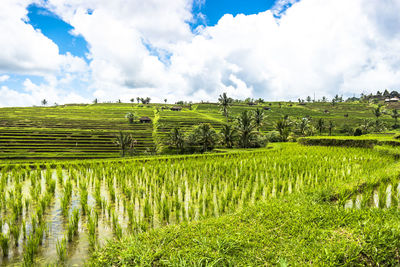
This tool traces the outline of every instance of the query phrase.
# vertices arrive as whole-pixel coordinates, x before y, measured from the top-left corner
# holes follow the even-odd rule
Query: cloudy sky
[[[311,95],[331,97],[336,94],[351,96],[383,89],[400,90],[400,0],[394,0],[154,0],[0,0],[0,106],[25,106],[38,105],[44,97],[50,103],[72,103],[91,102],[95,97],[102,101],[128,100],[132,98],[150,96],[154,102],[167,98],[170,103],[180,100],[215,100],[222,91],[235,98],[261,97],[267,100],[293,100]]]

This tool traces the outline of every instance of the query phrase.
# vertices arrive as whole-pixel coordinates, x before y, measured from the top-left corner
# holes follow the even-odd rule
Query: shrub
[[[354,147],[371,148],[375,145],[378,144],[378,140],[369,139],[365,139],[361,140],[357,139],[344,139],[322,138],[300,138],[296,141],[299,143],[303,145],[314,146],[331,146],[350,147]]]
[[[356,128],[354,132],[354,136],[361,136],[363,134],[361,129],[360,128]]]
[[[280,135],[278,131],[271,131],[266,134],[266,138],[267,138],[269,142],[280,142],[281,140]]]

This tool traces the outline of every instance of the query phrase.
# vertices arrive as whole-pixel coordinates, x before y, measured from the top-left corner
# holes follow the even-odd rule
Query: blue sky
[[[329,97],[342,93],[344,97],[386,89],[400,90],[400,1],[353,0],[194,0],[193,8],[186,5],[193,0],[73,0],[13,0],[0,2],[0,106],[37,105],[44,98],[48,98],[49,103],[89,103],[96,97],[101,101],[129,100],[133,97],[150,97],[155,101],[163,101],[164,97],[171,101],[215,101],[221,93],[226,92],[233,98],[261,97],[267,100],[296,100],[316,93],[316,98]],[[80,32],[77,37],[71,32]],[[274,12],[263,12],[270,9]]]
[[[65,54],[69,52],[74,55],[87,59],[85,55],[89,52],[88,45],[82,36],[75,36],[70,33],[73,27],[59,18],[57,15],[46,9],[35,4],[33,4],[28,7],[28,23],[32,25],[35,29],[39,29],[44,35],[55,42],[58,46],[61,54]],[[250,15],[265,11],[273,7],[276,1],[277,0],[249,0],[245,1],[241,0],[207,0],[202,4],[194,5],[193,10],[193,14],[201,14],[205,15],[204,21],[199,19],[195,24],[191,25],[193,29],[199,25],[209,26],[213,26],[217,24],[220,18],[227,14],[235,15],[240,14]]]
[[[209,0],[199,6],[194,7],[194,13],[200,12],[206,16],[205,21],[207,26],[212,26],[216,25],[219,20],[223,15],[228,14],[236,15],[239,14],[243,14],[247,15],[254,14],[265,11],[273,7],[276,1],[274,0],[245,0],[247,1],[239,0]]]
[[[64,55],[68,53],[83,59],[88,63],[91,61],[85,56],[89,53],[89,46],[85,39],[81,36],[76,36],[71,33],[73,27],[49,10],[36,4],[32,4],[27,7],[28,15],[28,19],[27,23],[33,26],[36,30],[40,30],[46,37],[50,39],[58,46],[60,55]],[[246,1],[238,0],[209,0],[202,4],[193,6],[193,14],[204,14],[204,20],[199,20],[191,26],[193,31],[198,25],[213,26],[217,24],[220,18],[227,14],[235,15],[240,14],[250,15],[265,11],[271,8],[274,4],[276,0],[250,0]],[[37,84],[43,83],[44,79],[40,76],[28,75],[21,75],[10,73],[6,74],[11,77],[2,84],[21,92],[21,85],[24,80],[28,79]],[[158,55],[150,44],[144,43],[151,54]],[[160,60],[164,62],[168,61],[168,54],[166,59],[159,57]]]
[[[33,4],[28,7],[28,16],[29,20],[28,23],[32,25],[35,29],[39,29],[43,34],[57,44],[59,48],[60,54],[66,54],[68,51],[72,54],[86,59],[86,53],[88,53],[88,45],[85,40],[82,36],[73,36],[70,32],[73,28],[72,26],[62,20],[52,12],[42,7]]]

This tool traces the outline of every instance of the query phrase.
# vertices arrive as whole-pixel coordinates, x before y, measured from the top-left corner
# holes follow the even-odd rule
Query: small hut
[[[270,111],[272,109],[269,107],[264,107],[263,109],[267,111]]]
[[[151,123],[152,121],[149,117],[145,116],[144,116],[140,118],[139,119],[140,123]]]
[[[181,111],[182,109],[182,107],[180,106],[175,106],[171,108],[171,111]]]
[[[391,103],[395,102],[399,102],[400,99],[396,97],[391,98],[385,99],[385,102],[387,103],[390,102],[388,103],[393,102]]]

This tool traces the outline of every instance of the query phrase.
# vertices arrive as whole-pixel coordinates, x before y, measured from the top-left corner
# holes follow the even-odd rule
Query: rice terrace
[[[0,181],[0,266],[339,266],[400,266],[400,2],[395,0],[120,0],[0,0]]]
[[[319,265],[344,264],[396,264],[399,245],[399,153],[400,142],[397,131],[396,103],[382,104],[378,97],[372,96],[353,101],[323,102],[265,102],[261,100],[234,101],[223,93],[217,103],[142,104],[128,103],[73,105],[1,109],[1,240],[1,265],[16,264],[119,265],[210,265],[315,264]],[[151,119],[150,123],[139,121],[143,116]]]

